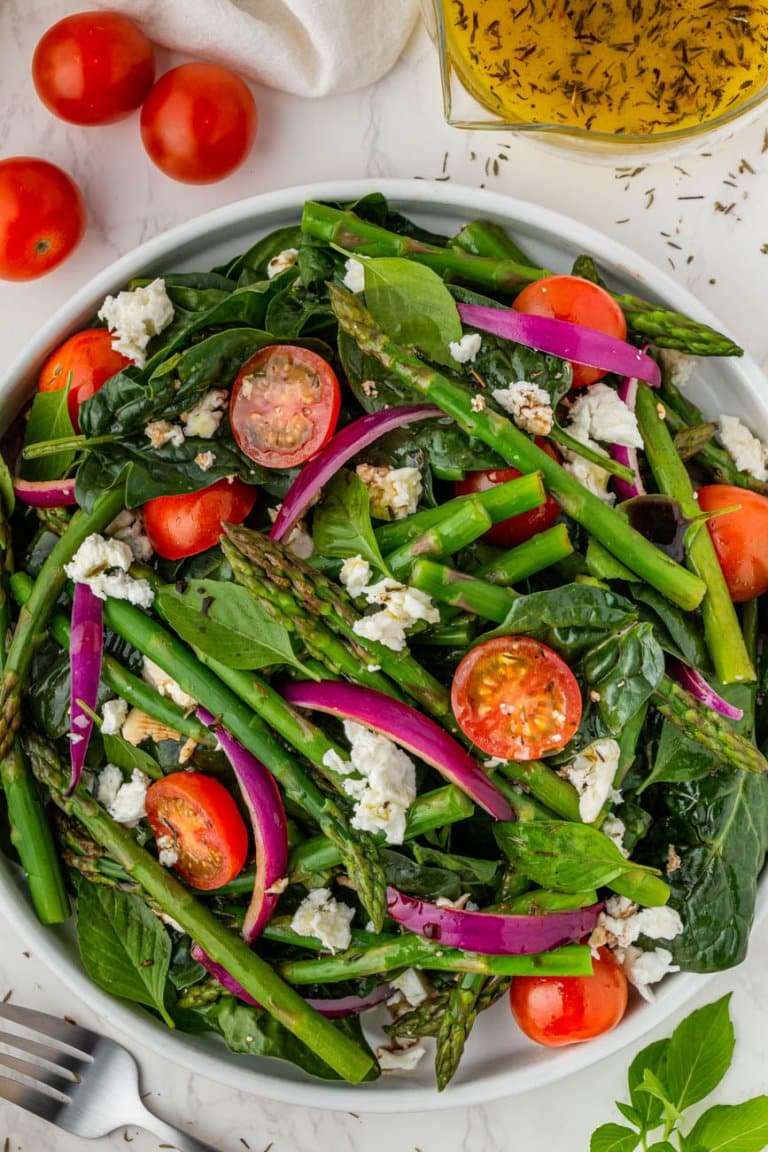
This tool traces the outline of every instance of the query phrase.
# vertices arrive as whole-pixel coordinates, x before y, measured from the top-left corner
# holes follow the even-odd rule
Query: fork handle
[[[142,1104],[140,1113],[138,1113],[135,1123],[157,1136],[164,1144],[168,1144],[182,1152],[220,1152],[222,1151],[190,1135],[158,1118]]]

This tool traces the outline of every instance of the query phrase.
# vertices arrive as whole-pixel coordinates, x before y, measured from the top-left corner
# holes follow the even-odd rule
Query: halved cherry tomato
[[[627,333],[626,320],[620,307],[607,291],[595,283],[574,275],[554,275],[531,283],[522,290],[513,303],[513,308],[520,312],[567,321],[600,331],[605,334],[624,340]],[[603,370],[575,363],[573,367],[573,387],[579,387],[595,383],[607,373]]]
[[[175,560],[194,555],[214,546],[222,536],[222,522],[242,523],[256,503],[257,489],[235,477],[221,479],[212,485],[193,493],[151,499],[143,505],[143,516],[146,533],[156,553],[165,559]]]
[[[21,156],[0,160],[0,278],[15,281],[29,280],[43,275],[61,263],[77,246],[85,230],[85,209],[79,189],[66,172],[51,163],[34,157]]]
[[[99,390],[106,380],[133,362],[113,349],[111,336],[107,329],[96,328],[81,331],[69,338],[51,354],[42,367],[38,379],[38,390],[42,392],[56,391],[68,386],[67,404],[70,420],[75,430],[79,432],[78,414],[81,405]]]
[[[331,438],[337,424],[341,400],[339,382],[331,366],[318,354],[304,347],[282,344],[263,347],[240,370],[231,394],[230,419],[233,435],[242,453],[265,467],[288,468],[306,462]]]
[[[696,494],[702,511],[711,512],[728,509],[737,509],[712,518],[707,524],[733,602],[741,602],[763,595],[768,589],[768,499],[760,494],[735,486],[716,484],[700,488]]]
[[[535,759],[549,752],[562,749],[576,732],[581,718],[582,702],[578,683],[572,671],[555,651],[531,637],[519,636],[503,636],[490,639],[470,650],[457,667],[452,683],[451,700],[454,715],[463,732],[476,746],[491,756],[522,761]]]
[[[151,42],[137,26],[118,12],[89,11],[69,15],[48,29],[37,44],[32,63],[33,80],[38,95],[49,111],[63,120],[82,125],[108,124],[123,118],[142,105],[154,81],[154,54]]]
[[[188,885],[201,890],[213,890],[229,882],[242,870],[248,856],[248,831],[234,800],[224,785],[214,778],[195,772],[178,772],[156,781],[148,788],[145,802],[147,817],[157,840],[169,838],[178,858],[173,868]]]
[[[622,968],[607,949],[601,948],[593,962],[593,972],[591,976],[568,977],[535,976],[514,978],[510,990],[510,1005],[516,1022],[529,1038],[544,1046],[561,1046],[590,1040],[611,1030],[621,1021],[626,1009],[628,997],[627,979]]]
[[[171,178],[183,182],[197,184],[209,183],[226,177],[245,160],[251,148],[257,129],[257,108],[249,88],[237,74],[219,65],[204,63],[188,63],[172,69],[161,76],[150,92],[142,108],[140,122],[142,140],[147,153],[158,168]]]
[[[537,534],[553,526],[561,514],[561,508],[551,495],[547,495],[545,502],[538,507],[494,524],[483,536],[484,540],[503,548],[511,548],[528,540]],[[454,492],[456,496],[484,491],[519,477],[523,474],[512,467],[500,469],[467,472],[463,480],[454,483]],[[559,456],[547,440],[536,436],[535,443],[553,459],[559,462]]]

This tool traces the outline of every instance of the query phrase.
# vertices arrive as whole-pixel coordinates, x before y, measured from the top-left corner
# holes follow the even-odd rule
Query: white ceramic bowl
[[[432,1078],[431,1051],[414,1073],[386,1075],[373,1085],[353,1086],[315,1082],[283,1062],[242,1058],[228,1052],[216,1037],[175,1035],[141,1009],[113,998],[91,983],[80,964],[71,925],[45,929],[35,920],[19,870],[0,856],[0,916],[13,922],[23,937],[62,980],[130,1041],[142,1043],[190,1069],[242,1090],[294,1104],[362,1112],[424,1111],[486,1102],[550,1083],[619,1050],[665,1019],[698,990],[709,977],[686,974],[669,977],[659,987],[655,1004],[636,1001],[619,1027],[597,1041],[572,1047],[546,1050],[527,1041],[515,1028],[504,999],[481,1016],[472,1034],[457,1077],[446,1092],[438,1095]],[[627,248],[565,216],[497,194],[448,184],[398,180],[370,180],[305,186],[262,195],[226,206],[159,236],[112,264],[85,286],[45,324],[0,385],[0,410],[6,423],[27,399],[42,361],[67,335],[86,325],[107,294],[119,289],[133,276],[194,269],[206,270],[245,249],[263,233],[298,220],[304,200],[351,201],[371,191],[384,191],[394,207],[439,232],[449,234],[472,218],[485,217],[511,227],[524,249],[552,271],[568,271],[576,254],[590,252],[616,288],[639,293],[718,327],[717,321],[686,290]],[[725,407],[768,438],[768,412],[764,377],[747,356],[741,359],[703,361],[690,391],[709,415]],[[757,914],[763,915],[768,904],[764,885]]]

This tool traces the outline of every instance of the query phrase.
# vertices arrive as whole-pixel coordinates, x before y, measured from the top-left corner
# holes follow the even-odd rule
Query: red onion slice
[[[269,534],[276,541],[282,540],[307,509],[318,492],[345,463],[360,451],[390,431],[410,423],[433,417],[444,417],[445,413],[437,407],[426,405],[415,405],[389,408],[365,415],[346,426],[333,437],[302,469],[283,500]]]
[[[743,718],[743,710],[724,700],[706,680],[699,671],[679,660],[673,659],[669,665],[669,673],[680,685],[705,705],[727,718],[738,721]]]
[[[450,782],[455,784],[486,811],[499,820],[514,820],[511,806],[470,755],[433,720],[407,705],[369,688],[337,681],[302,681],[288,684],[281,689],[283,697],[295,707],[318,710],[338,717],[355,721],[385,735],[435,768]]]
[[[581,325],[548,317],[531,315],[510,309],[476,305],[458,304],[457,308],[463,321],[474,327],[561,358],[625,376],[634,376],[657,388],[662,381],[658,364],[644,352],[627,342]]]
[[[546,913],[538,915],[509,915],[468,911],[438,906],[407,895],[391,886],[387,888],[388,915],[406,928],[421,936],[446,946],[488,955],[529,955],[544,952],[571,942],[579,941],[589,934],[595,926],[603,905],[599,903],[575,911]]]
[[[78,784],[82,773],[93,725],[92,713],[96,710],[101,676],[103,653],[103,603],[86,583],[75,583],[71,619],[70,648],[70,749],[71,773],[66,795],[70,796]]]
[[[75,479],[69,479],[50,481],[31,481],[16,477],[13,481],[14,492],[21,502],[33,507],[42,508],[53,508],[76,504],[75,487]]]
[[[620,500],[626,500],[646,493],[640,474],[637,450],[633,447],[615,444],[610,444],[609,453],[612,459],[631,468],[634,473],[635,479],[633,483],[628,482],[618,477],[613,478],[614,487]],[[637,396],[638,380],[636,376],[625,376],[621,381],[618,388],[619,397],[634,413]]]
[[[279,899],[280,893],[268,891],[287,873],[288,851],[287,824],[281,796],[275,780],[264,765],[223,728],[216,727],[217,738],[233,768],[251,819],[255,843],[256,861],[254,888],[243,926],[243,936],[250,944],[257,938],[270,918]],[[215,719],[204,707],[197,707],[197,717],[209,727],[216,725]]]

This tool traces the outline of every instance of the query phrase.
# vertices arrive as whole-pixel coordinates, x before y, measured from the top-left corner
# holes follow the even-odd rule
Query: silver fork
[[[0,1098],[17,1105],[68,1132],[89,1139],[104,1136],[118,1128],[133,1125],[146,1129],[182,1152],[217,1152],[213,1147],[160,1120],[147,1110],[140,1098],[137,1065],[132,1055],[115,1041],[87,1029],[42,1012],[6,1003],[0,1005]]]

